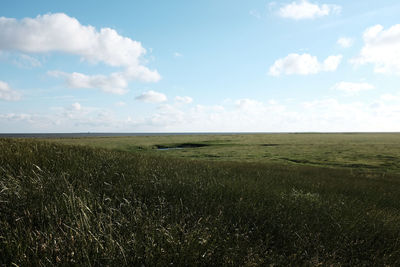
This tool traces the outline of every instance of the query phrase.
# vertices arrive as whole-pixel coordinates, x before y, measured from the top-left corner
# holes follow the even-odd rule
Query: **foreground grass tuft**
[[[0,265],[50,265],[54,264],[163,266],[172,265],[232,266],[285,265],[400,265],[400,177],[396,174],[303,166],[272,165],[257,163],[191,161],[164,157],[64,145],[26,140],[2,139],[0,145]]]

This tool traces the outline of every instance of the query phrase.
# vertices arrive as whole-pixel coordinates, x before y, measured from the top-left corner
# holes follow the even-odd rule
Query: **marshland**
[[[394,266],[400,264],[400,181],[399,160],[400,134],[268,134],[184,135],[117,137],[28,139],[20,138],[2,138],[0,142],[0,265],[47,265],[63,264],[72,265],[216,266],[305,265],[385,265]],[[181,147],[160,152],[160,148]]]

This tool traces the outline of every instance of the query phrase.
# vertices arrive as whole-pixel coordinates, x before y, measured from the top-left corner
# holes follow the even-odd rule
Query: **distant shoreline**
[[[262,134],[397,134],[400,132],[180,132],[148,133],[100,133],[96,132],[92,133],[91,132],[87,133],[0,133],[0,138],[70,138],[93,137],[118,137],[141,136],[157,136],[180,135],[239,135]]]
[[[91,137],[118,137],[141,136],[157,136],[180,135],[227,135],[250,134],[280,134],[278,133],[245,132],[186,132],[188,133],[183,132],[179,133],[180,132],[153,133],[149,132],[150,133],[99,133],[93,132],[95,133],[0,133],[0,138],[68,138]]]

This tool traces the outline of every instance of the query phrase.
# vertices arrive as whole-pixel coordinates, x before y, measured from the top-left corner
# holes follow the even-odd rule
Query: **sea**
[[[93,137],[118,137],[141,136],[157,136],[180,135],[227,135],[248,134],[273,134],[270,132],[266,133],[256,132],[181,132],[173,133],[175,132],[159,133],[116,133],[84,132],[78,133],[0,133],[0,138],[70,138]]]

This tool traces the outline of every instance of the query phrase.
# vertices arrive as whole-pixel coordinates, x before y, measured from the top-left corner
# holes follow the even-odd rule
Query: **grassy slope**
[[[154,154],[162,153],[169,156],[197,159],[203,159],[215,161],[268,162],[290,164],[301,164],[336,167],[359,167],[384,171],[388,170],[400,172],[400,134],[376,134],[259,134],[237,135],[192,135],[158,136],[117,137],[95,138],[61,139],[51,139],[51,141],[69,144],[79,144],[125,151],[139,151]],[[205,144],[209,146],[192,149],[188,149],[164,151],[155,151],[156,145],[175,146],[183,143]]]
[[[255,163],[194,161],[156,156],[22,140],[0,140],[0,264],[37,265],[77,263],[85,265],[108,264],[116,265],[127,264],[151,266],[188,265],[218,266],[223,265],[257,265],[273,263],[280,265],[330,265],[400,265],[400,233],[399,216],[400,198],[399,175],[332,168]]]

